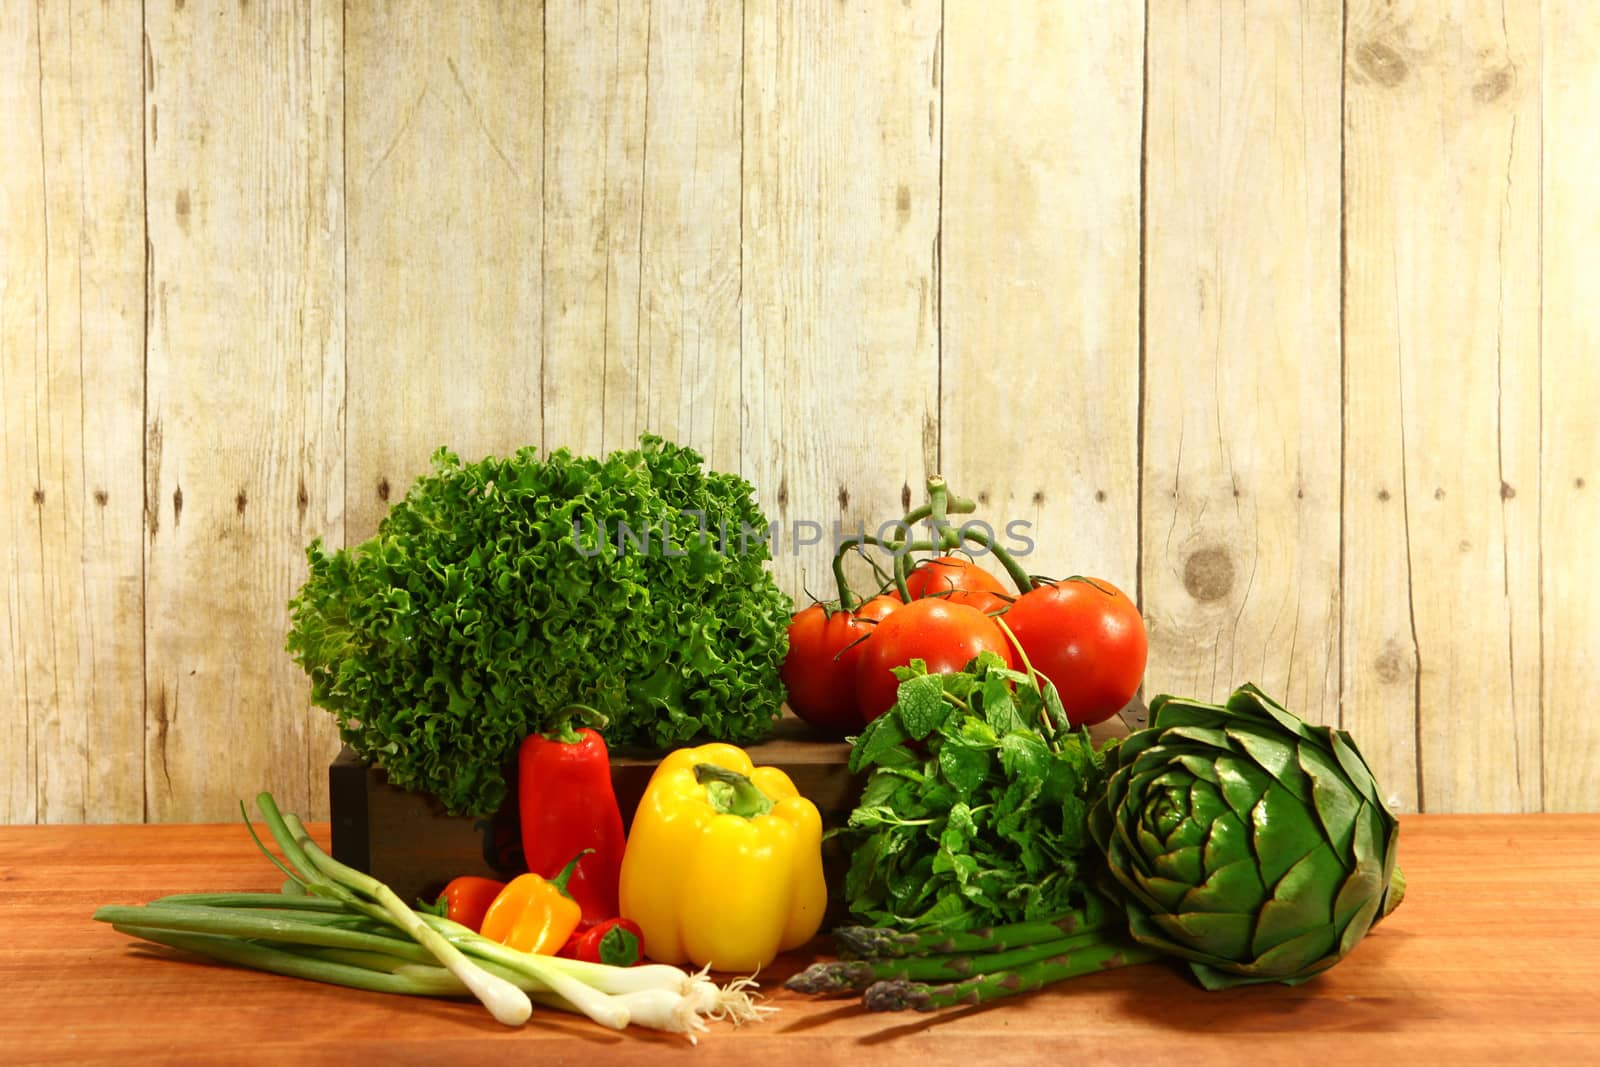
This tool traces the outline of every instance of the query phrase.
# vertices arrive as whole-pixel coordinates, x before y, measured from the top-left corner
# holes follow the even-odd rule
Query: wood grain
[[[543,24],[537,4],[507,3],[470,8],[413,2],[350,5],[345,16],[345,185],[348,197],[347,421],[344,430],[348,543],[370,538],[391,503],[399,500],[439,447],[449,447],[467,462],[541,443],[541,252]]]
[[[1532,810],[1541,805],[1539,543],[1539,100],[1537,11],[1526,6],[1499,10],[1352,4],[1348,17],[1345,199],[1347,258],[1345,550],[1345,726],[1367,742],[1380,779],[1401,792],[1401,806],[1446,810]]]
[[[742,473],[755,484],[764,511],[780,528],[772,571],[790,593],[828,597],[833,537],[873,531],[923,500],[925,478],[937,468],[938,374],[937,324],[940,127],[940,4],[915,0],[899,5],[749,0],[745,8],[742,323]]]
[[[740,432],[740,369],[741,201],[743,22],[741,6],[714,0],[672,0],[648,4],[650,19],[642,152],[642,213],[639,254],[638,418],[642,428],[699,450],[713,470],[738,471],[742,462]]]
[[[545,344],[545,446],[592,454],[633,446],[647,430],[700,450],[717,469],[738,469],[741,97],[742,20],[736,7],[706,0],[689,3],[554,5],[546,10],[544,258]]]
[[[1140,135],[1143,100],[1143,12],[1137,4],[1100,3],[1087,10],[1013,2],[995,5],[947,5],[942,63],[945,106],[940,199],[940,469],[957,491],[980,502],[977,514],[1008,549],[1032,545],[1021,561],[1031,574],[1095,574],[1134,594],[1138,583],[1138,508]]]
[[[1600,688],[1600,570],[1594,559],[1595,530],[1600,530],[1600,423],[1593,414],[1600,395],[1600,307],[1593,298],[1595,279],[1600,276],[1600,204],[1593,195],[1595,175],[1600,173],[1600,62],[1600,27],[1586,3],[1546,0],[1541,38],[1542,86],[1541,299],[1544,310],[1539,348],[1541,442],[1540,563],[1543,652],[1542,674],[1543,808],[1550,811],[1594,810],[1600,797],[1600,727],[1584,696]]]
[[[1145,690],[1220,700],[1241,683],[1254,682],[1312,722],[1338,719],[1340,421],[1339,416],[1339,119],[1338,2],[1301,5],[1150,5],[1145,211],[1142,605],[1151,639]]]
[[[633,443],[641,429],[640,353],[642,298],[641,282],[648,58],[652,4],[605,0],[590,4],[554,4],[546,7],[543,291],[546,308],[544,330],[545,448],[567,447],[580,454],[601,454]]]
[[[151,302],[146,388],[146,802],[150,820],[227,819],[235,813],[242,790],[272,787],[287,806],[316,811],[334,735],[331,717],[306,705],[304,676],[282,651],[287,599],[305,575],[304,546],[316,534],[339,539],[344,371],[343,147],[341,137],[341,9],[334,2],[296,6],[252,5],[211,12],[152,5],[147,12],[145,143]]]
[[[1493,5],[1341,0],[1283,4],[1056,4],[743,0],[421,3],[23,3],[0,5],[0,729],[0,823],[184,818],[226,814],[237,788],[273,784],[322,816],[334,727],[283,650],[285,601],[303,579],[306,542],[358,543],[444,444],[470,460],[527,445],[598,451],[658,431],[747,476],[780,534],[774,574],[793,596],[830,595],[829,541],[900,514],[939,470],[997,521],[1030,521],[1030,571],[1100,573],[1140,596],[1153,637],[1146,689],[1215,697],[1252,679],[1307,716],[1351,729],[1403,810],[1594,810],[1600,806],[1600,728],[1583,699],[1600,680],[1596,397],[1600,330],[1592,304],[1600,221],[1591,196],[1600,131],[1595,18],[1583,0]]]
[[[736,1030],[717,1024],[692,1051],[696,1063],[996,1062],[1147,1062],[1315,1064],[1338,1060],[1470,1063],[1588,1062],[1600,1027],[1591,1002],[1600,958],[1600,816],[1403,816],[1400,858],[1410,881],[1405,903],[1334,969],[1301,987],[1253,986],[1215,993],[1202,991],[1173,966],[1153,964],[1089,976],[987,1008],[928,1016],[871,1014],[846,1001],[805,998],[779,989],[782,979],[827,949],[825,940],[782,959],[761,978],[779,1012],[763,1023]],[[208,965],[149,948],[88,919],[99,904],[139,904],[172,891],[273,890],[281,879],[235,826],[0,827],[0,933],[9,949],[0,962],[10,1010],[0,1017],[0,1044],[26,1063],[115,1063],[156,1058],[174,1062],[504,1062],[508,1056],[632,1063],[692,1052],[679,1039],[635,1031],[615,1035],[574,1017],[541,1012],[523,1029],[502,1028],[474,1003],[395,998]],[[326,826],[314,826],[313,835],[326,844]],[[1485,854],[1497,863],[1463,862]]]
[[[5,518],[0,525],[0,559],[8,578],[0,618],[0,822],[136,821],[144,817],[143,764],[142,424],[145,278],[141,120],[144,90],[140,24],[134,8],[57,5],[6,5],[0,20],[0,115],[8,117],[0,185],[0,475]]]

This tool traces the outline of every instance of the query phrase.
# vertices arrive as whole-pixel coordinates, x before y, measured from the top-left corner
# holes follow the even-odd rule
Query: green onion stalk
[[[263,791],[256,802],[283,859],[268,850],[246,816],[245,825],[260,849],[287,877],[280,893],[197,893],[169,895],[142,906],[101,906],[93,917],[125,934],[235,966],[370,991],[406,995],[477,998],[497,1021],[514,1028],[528,1022],[534,1004],[579,1014],[617,1031],[631,1024],[686,1034],[692,1042],[710,1019],[744,1022],[758,1019],[774,1009],[754,1003],[750,978],[720,985],[700,973],[660,964],[620,967],[521,952],[489,939],[459,923],[409,907],[383,883],[332,858],[313,841],[296,815],[281,813],[270,794]]]

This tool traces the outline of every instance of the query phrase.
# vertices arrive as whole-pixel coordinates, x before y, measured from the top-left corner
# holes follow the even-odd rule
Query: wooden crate
[[[328,768],[334,857],[385,882],[405,901],[432,900],[452,876],[474,874],[506,879],[524,870],[513,776],[507,802],[492,817],[476,819],[448,815],[433,797],[392,786],[381,768],[366,763],[346,748]],[[789,774],[800,792],[817,804],[826,828],[843,826],[859,795],[866,776],[849,773],[847,743],[819,738],[805,723],[785,715],[767,740],[745,747],[755,764],[779,767]],[[630,821],[660,754],[619,751],[612,756],[613,783],[625,823]],[[824,843],[824,865],[830,888],[830,919],[834,917],[848,857],[836,839]],[[1116,717],[1090,731],[1099,740],[1121,736],[1143,724],[1144,707],[1136,702]]]

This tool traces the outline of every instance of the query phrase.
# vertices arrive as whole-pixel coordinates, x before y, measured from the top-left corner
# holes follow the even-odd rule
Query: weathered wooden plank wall
[[[1582,0],[1528,4],[1117,0],[488,3],[0,3],[0,558],[0,822],[230,819],[237,797],[268,786],[299,810],[322,815],[335,733],[282,649],[286,600],[303,578],[305,543],[363,539],[441,444],[470,457],[527,446],[599,451],[660,431],[753,480],[772,519],[876,526],[940,470],[994,522],[1029,521],[1034,572],[1098,574],[1138,594],[1153,637],[1147,689],[1213,697],[1253,679],[1311,718],[1351,728],[1405,811],[1600,810],[1600,727],[1583,698],[1600,684],[1600,423],[1600,200],[1600,17]],[[788,538],[774,567],[792,593],[826,587],[826,549]]]

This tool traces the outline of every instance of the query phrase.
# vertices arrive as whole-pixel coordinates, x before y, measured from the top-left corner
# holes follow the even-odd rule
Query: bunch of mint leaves
[[[1052,684],[1007,667],[997,655],[986,651],[959,673],[929,674],[921,659],[897,670],[897,703],[852,740],[851,771],[872,770],[843,834],[850,838],[851,862],[844,887],[850,913],[877,926],[962,929],[1053,917],[1089,903],[1099,857],[1086,827],[1089,807],[1106,786],[1104,754],[1095,750],[1086,729],[1071,731]]]

